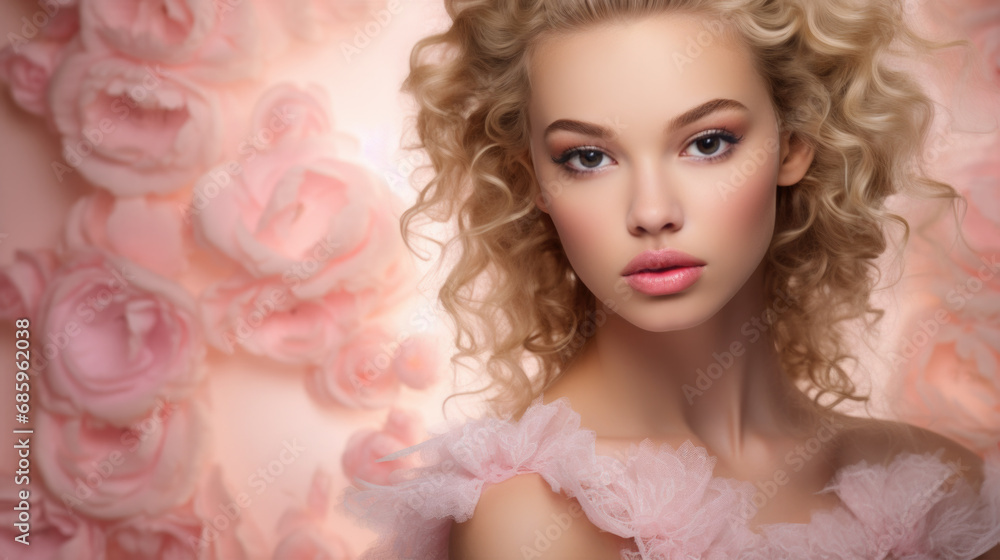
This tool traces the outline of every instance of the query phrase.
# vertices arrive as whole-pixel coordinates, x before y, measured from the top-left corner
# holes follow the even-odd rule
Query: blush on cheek
[[[752,160],[745,160],[755,164],[753,172],[746,174],[743,184],[735,189],[726,204],[728,223],[738,231],[743,232],[748,243],[752,243],[755,252],[764,253],[773,236],[776,211],[776,197],[778,188],[795,188],[793,187],[777,187],[776,163],[770,157],[762,164],[758,164]],[[749,168],[749,164],[743,167]]]

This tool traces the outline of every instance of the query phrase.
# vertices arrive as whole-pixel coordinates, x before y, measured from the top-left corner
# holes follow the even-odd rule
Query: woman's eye
[[[710,136],[697,140],[693,143],[702,155],[715,155],[719,150],[723,142],[720,138],[714,136]]]
[[[557,158],[553,158],[554,163],[561,165],[572,173],[589,173],[607,166],[602,163],[607,163],[613,160],[605,153],[599,149],[587,147],[575,148],[567,151]]]
[[[731,151],[733,146],[738,143],[743,137],[737,137],[727,132],[716,131],[697,138],[688,145],[689,151],[693,151],[695,156],[700,159],[713,159],[724,155]]]

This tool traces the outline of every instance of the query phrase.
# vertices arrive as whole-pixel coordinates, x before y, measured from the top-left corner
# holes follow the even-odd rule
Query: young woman
[[[922,175],[914,162],[932,119],[932,104],[909,77],[884,61],[896,45],[927,46],[903,26],[902,2],[835,0],[445,0],[453,26],[415,46],[406,87],[418,101],[417,131],[436,172],[403,222],[421,213],[457,221],[459,257],[439,295],[457,324],[458,358],[484,356],[495,413],[420,443],[422,467],[394,473],[393,484],[348,491],[347,506],[383,533],[366,558],[643,558],[1000,558],[1000,451],[983,459],[944,437],[904,424],[846,416],[831,409],[843,399],[861,399],[847,374],[846,329],[873,324],[880,314],[868,301],[892,224],[907,225],[882,207],[887,196],[908,188],[952,199],[955,191]]]

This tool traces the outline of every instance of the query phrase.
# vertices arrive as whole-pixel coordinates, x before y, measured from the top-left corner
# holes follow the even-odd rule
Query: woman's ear
[[[547,198],[542,190],[540,185],[537,180],[530,154],[530,151],[524,151],[518,158],[518,162],[524,167],[535,186],[537,192],[534,198],[534,203],[542,212],[549,213]]]
[[[777,180],[777,186],[788,186],[796,184],[804,177],[814,158],[814,148],[790,132],[782,132],[780,146],[780,163]]]
[[[546,201],[546,197],[539,187],[539,190],[535,197],[534,201],[536,206],[543,212],[548,214],[549,210]]]

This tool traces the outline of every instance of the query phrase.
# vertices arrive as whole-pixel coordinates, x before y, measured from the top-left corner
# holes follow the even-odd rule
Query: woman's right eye
[[[579,147],[568,150],[557,158],[552,158],[553,162],[562,166],[569,172],[575,174],[581,174],[592,173],[606,166],[601,164],[606,160],[613,162],[610,157],[606,153],[599,149],[594,147]],[[576,164],[572,164],[573,161],[579,162]]]

